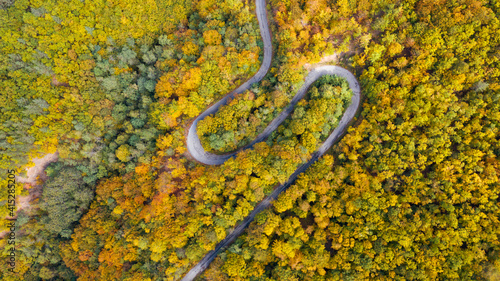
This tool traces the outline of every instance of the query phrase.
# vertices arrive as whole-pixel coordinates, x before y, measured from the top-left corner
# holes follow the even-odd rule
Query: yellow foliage
[[[121,161],[124,162],[130,161],[129,160],[130,157],[129,146],[125,144],[126,145],[121,145],[115,152],[116,157]]]
[[[203,33],[203,36],[205,44],[210,45],[220,45],[222,40],[221,37],[221,35],[215,30],[208,30]]]
[[[190,41],[187,41],[182,48],[182,50],[184,54],[189,56],[190,55],[197,55],[199,52],[199,46],[194,43]]]
[[[196,89],[200,86],[202,79],[202,73],[200,68],[196,67],[189,70],[183,78],[182,87],[188,90],[191,90]]]

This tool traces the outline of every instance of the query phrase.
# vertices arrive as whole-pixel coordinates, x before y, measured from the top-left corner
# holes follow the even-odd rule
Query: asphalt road
[[[272,201],[276,199],[282,191],[286,190],[297,178],[300,173],[302,173],[329,149],[334,143],[340,139],[358,110],[360,103],[360,87],[358,82],[352,73],[342,67],[334,66],[321,66],[312,70],[305,79],[304,85],[300,88],[290,104],[283,110],[279,116],[272,121],[262,133],[257,136],[255,140],[243,149],[250,148],[255,144],[264,140],[280,125],[293,110],[296,103],[304,97],[310,85],[323,75],[336,75],[346,78],[353,93],[350,106],[346,110],[338,125],[316,152],[314,152],[310,160],[298,168],[290,177],[287,182],[274,190],[273,193],[260,202],[248,216],[222,241],[185,275],[182,281],[188,281],[192,280],[207,268],[216,257],[221,250],[232,243],[245,229],[253,220],[256,215],[270,206]],[[189,151],[194,158],[202,163],[210,165],[217,165],[222,164],[231,157],[235,156],[238,151],[224,155],[218,155],[206,152],[203,148],[197,134],[196,127],[198,121],[211,114],[215,114],[218,110],[220,106],[224,104],[237,93],[241,93],[248,89],[252,84],[261,80],[265,75],[270,67],[272,56],[272,48],[266,14],[266,9],[265,0],[256,0],[256,10],[260,28],[261,35],[264,43],[264,57],[263,62],[258,72],[245,83],[231,93],[209,108],[195,119],[190,128],[187,138],[187,146]]]
[[[219,155],[206,152],[202,146],[197,133],[197,122],[205,118],[205,117],[216,113],[221,105],[225,105],[229,99],[233,98],[235,94],[242,93],[251,87],[252,84],[260,81],[266,74],[271,64],[272,56],[272,47],[270,34],[267,20],[265,0],[256,0],[256,11],[260,29],[261,36],[264,44],[264,55],[262,64],[257,73],[242,85],[200,114],[192,123],[189,129],[187,139],[187,147],[192,156],[197,160],[202,163],[210,165],[218,165],[223,163],[228,159],[236,155],[237,151],[231,154]]]

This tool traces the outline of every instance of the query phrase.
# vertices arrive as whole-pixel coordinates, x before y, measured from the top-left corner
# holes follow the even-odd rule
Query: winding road
[[[334,66],[321,66],[313,69],[305,79],[305,83],[298,91],[290,103],[266,128],[258,137],[248,145],[230,154],[220,155],[209,153],[204,150],[199,139],[196,128],[198,121],[211,114],[215,114],[218,110],[220,106],[226,104],[228,100],[236,94],[241,93],[250,88],[252,84],[260,81],[266,74],[271,64],[272,56],[272,47],[268,24],[267,20],[265,0],[256,0],[256,12],[259,24],[261,36],[264,43],[264,56],[262,65],[256,74],[246,82],[198,116],[192,123],[187,136],[187,147],[191,155],[199,162],[210,165],[220,165],[243,149],[251,148],[254,144],[265,140],[286,118],[293,110],[296,103],[304,97],[310,85],[324,75],[335,75],[343,77],[347,80],[350,87],[353,92],[350,105],[346,110],[338,125],[334,130],[318,149],[313,154],[310,160],[298,168],[290,177],[287,182],[274,190],[271,194],[258,204],[250,214],[223,240],[217,244],[216,248],[205,255],[200,262],[193,267],[184,277],[181,281],[188,281],[192,280],[207,268],[221,250],[233,242],[245,229],[253,220],[256,215],[270,206],[273,201],[297,179],[298,175],[302,173],[325,153],[334,143],[340,139],[354,117],[360,105],[360,87],[358,82],[352,73],[342,67]]]

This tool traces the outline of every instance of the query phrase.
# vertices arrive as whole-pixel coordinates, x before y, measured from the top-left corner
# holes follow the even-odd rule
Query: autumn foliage
[[[0,2],[0,86],[0,172],[14,168],[21,172],[31,157],[58,150],[61,159],[46,169],[47,177],[35,214],[17,213],[17,274],[11,275],[4,266],[0,270],[1,280],[178,280],[251,212],[276,186],[286,181],[335,127],[351,96],[346,82],[329,76],[315,84],[289,117],[269,138],[216,167],[193,162],[186,150],[184,135],[193,118],[257,72],[262,58],[262,43],[252,1],[49,1],[21,0]],[[199,122],[200,137],[207,150],[222,152],[233,150],[251,141],[288,103],[303,82],[306,73],[315,64],[339,64],[353,71],[360,82],[363,96],[362,111],[344,137],[273,203],[273,207],[259,214],[244,234],[219,255],[201,278],[207,280],[497,280],[500,275],[499,131],[500,125],[499,4],[494,1],[380,1],[272,0],[267,3],[273,46],[273,64],[264,80],[237,96],[215,115]],[[8,252],[7,240],[1,240],[2,260]],[[16,194],[28,193],[18,184]],[[8,191],[0,189],[3,204]]]

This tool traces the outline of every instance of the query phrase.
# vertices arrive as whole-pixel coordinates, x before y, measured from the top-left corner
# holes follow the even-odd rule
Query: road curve
[[[242,93],[251,87],[252,84],[260,81],[266,74],[271,64],[272,56],[272,46],[269,28],[268,25],[265,0],[256,0],[256,11],[261,35],[264,46],[264,55],[262,64],[257,73],[242,85],[200,114],[192,123],[187,136],[187,147],[190,154],[199,162],[210,165],[218,165],[223,163],[228,159],[236,155],[238,150],[232,153],[223,155],[219,155],[206,152],[202,146],[197,133],[197,122],[212,114],[214,114],[218,111],[219,107],[226,104],[228,100],[233,98],[235,94]]]
[[[360,105],[360,87],[358,82],[352,73],[342,67],[334,66],[320,66],[312,70],[305,79],[305,83],[298,91],[290,103],[266,128],[256,139],[242,149],[251,148],[254,144],[264,140],[281,124],[292,111],[296,103],[304,97],[310,85],[324,75],[335,75],[343,77],[347,80],[350,87],[353,92],[350,105],[345,111],[338,125],[334,130],[318,149],[312,155],[311,159],[300,167],[293,173],[285,184],[281,185],[255,207],[253,211],[222,241],[218,243],[215,249],[206,254],[201,261],[192,268],[184,277],[181,281],[191,281],[208,267],[221,250],[233,242],[235,238],[242,234],[245,229],[253,220],[256,215],[270,206],[273,201],[297,179],[298,175],[302,173],[325,153],[334,143],[340,139],[354,117]],[[197,134],[196,127],[198,121],[211,114],[215,114],[221,105],[226,104],[227,100],[232,97],[237,93],[241,93],[248,89],[252,84],[261,80],[265,75],[270,66],[272,55],[272,48],[265,8],[265,0],[256,0],[256,11],[259,23],[261,35],[264,43],[264,56],[263,63],[257,73],[249,80],[231,93],[209,108],[195,119],[190,128],[187,138],[187,146],[189,151],[194,158],[200,162],[210,165],[215,165],[222,164],[227,160],[237,154],[241,149],[229,154],[222,155],[218,155],[206,152],[203,148]]]

